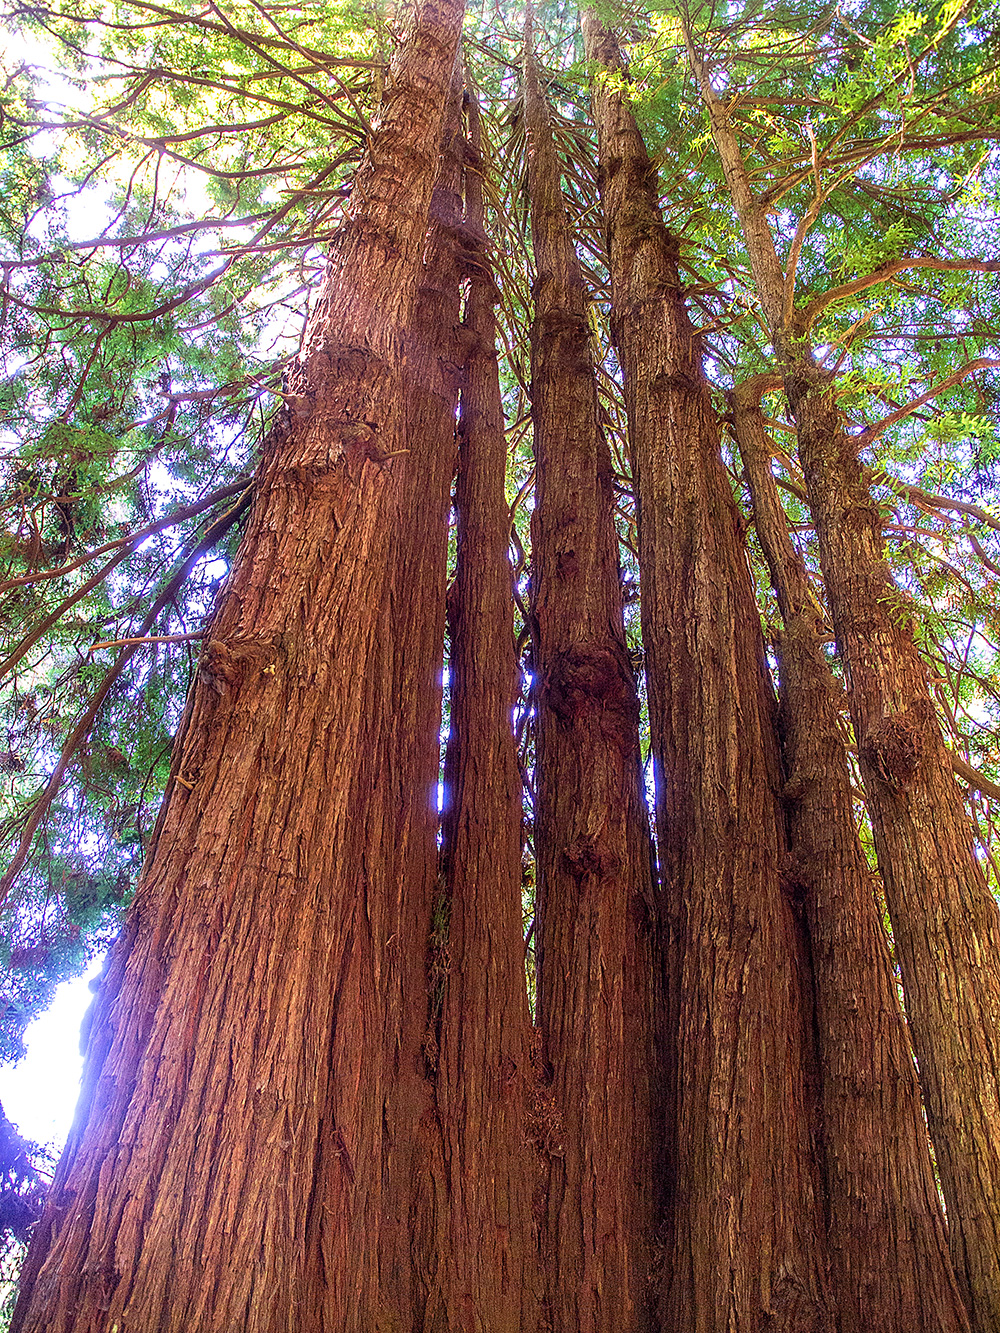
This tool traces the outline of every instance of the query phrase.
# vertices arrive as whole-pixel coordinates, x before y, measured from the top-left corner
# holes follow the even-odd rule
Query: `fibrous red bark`
[[[858,460],[858,442],[848,437],[831,377],[817,362],[807,321],[795,310],[794,293],[781,267],[764,209],[755,201],[733,128],[689,39],[690,60],[699,82],[729,189],[743,229],[756,284],[797,431],[798,448],[817,534],[822,572],[845,676],[867,802],[905,991],[907,1014],[946,1206],[953,1266],[975,1333],[994,1333],[1000,1325],[1000,916],[976,857],[971,828],[954,777],[913,633],[914,621],[884,559],[880,514]]]
[[[947,1235],[934,1179],[917,1078],[870,871],[856,832],[853,792],[838,707],[839,690],[821,646],[822,611],[811,593],[804,561],[792,543],[771,468],[771,452],[760,407],[760,388],[750,381],[732,394],[734,427],[752,496],[755,528],[770,571],[784,626],[778,649],[791,857],[786,874],[800,896],[809,930],[818,1046],[823,1158],[832,1289],[840,1333],[864,1333],[872,1327],[896,1333],[940,1333],[969,1327],[948,1254]]]
[[[386,101],[300,357],[290,376],[286,417],[268,441],[247,533],[216,609],[176,746],[172,780],[130,918],[103,977],[89,1050],[84,1095],[27,1268],[14,1325],[22,1331],[200,1333],[226,1328],[262,1333],[311,1327],[368,1333],[399,1328],[418,1304],[408,1216],[424,1161],[431,1102],[420,1049],[427,1016],[412,999],[423,991],[435,872],[433,838],[416,881],[414,852],[437,775],[434,746],[401,746],[396,723],[402,667],[393,618],[402,578],[392,564],[408,491],[421,483],[419,466],[408,448],[400,351],[418,280],[443,115],[461,23],[461,3],[427,0],[417,10],[391,75]],[[434,664],[410,658],[405,674],[433,680]],[[423,603],[428,625],[444,620],[431,592]]]
[[[926,673],[913,637],[914,621],[884,559],[880,512],[864,479],[854,444],[847,436],[829,383],[788,344],[785,383],[797,425],[799,450],[819,542],[821,563],[847,686],[868,808],[905,992],[906,1007],[948,1218],[952,1260],[975,1333],[994,1333],[1000,1326],[1000,916],[976,857],[970,825],[929,693]]]
[[[512,725],[517,673],[513,624],[512,570],[509,557],[509,511],[505,497],[506,445],[496,349],[495,288],[486,270],[477,106],[471,103],[463,240],[475,250],[463,324],[467,350],[459,426],[459,465],[456,485],[457,567],[449,599],[451,729],[446,753],[441,889],[432,944],[430,1031],[427,1038],[443,1147],[441,1168],[432,1182],[441,1229],[436,1259],[438,1267],[424,1327],[437,1333],[534,1333],[541,1325],[543,1299],[534,1208],[542,1181],[541,1162],[533,1142],[535,1086],[522,928],[522,790]]]
[[[529,25],[525,59],[524,96],[535,279],[535,318],[532,330],[532,407],[537,475],[532,531],[532,592],[534,696],[536,709],[537,1011],[558,1122],[548,1126],[548,1192],[542,1227],[551,1320],[554,1333],[638,1333],[649,1328],[653,1174],[651,972],[647,933],[652,904],[651,853],[641,782],[636,688],[625,647],[610,452],[600,430],[596,386],[589,348],[583,279],[570,236],[549,120],[531,51]]]
[[[613,333],[623,374],[638,505],[642,619],[656,783],[669,1035],[676,1053],[666,1090],[667,1144],[673,1163],[667,1213],[667,1261],[660,1306],[661,1327],[701,1332],[832,1328],[825,1287],[825,1255],[811,1132],[806,958],[793,904],[781,889],[784,834],[772,699],[740,522],[720,457],[719,428],[680,286],[676,245],[665,231],[657,204],[656,175],[626,100],[617,44],[592,16],[584,19],[588,55],[604,69],[594,78],[593,95],[612,287]]]

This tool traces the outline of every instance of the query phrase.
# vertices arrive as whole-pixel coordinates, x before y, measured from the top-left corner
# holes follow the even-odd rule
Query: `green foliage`
[[[164,784],[198,640],[143,646],[114,679],[85,737],[72,734],[112,671],[118,650],[91,646],[130,637],[197,635],[238,543],[238,524],[210,534],[239,501],[276,404],[283,362],[294,352],[376,110],[397,31],[395,15],[344,3],[153,7],[130,0],[106,7],[68,0],[54,8],[15,5],[4,17],[16,36],[0,78],[0,719],[0,834],[6,863],[64,750],[69,765],[4,911],[0,958],[0,1057],[16,1058],[23,1028],[59,981],[106,944],[133,889]],[[691,315],[703,332],[707,369],[719,391],[775,365],[743,240],[688,59],[687,39],[705,58],[746,160],[752,189],[786,265],[800,232],[793,304],[815,310],[810,336],[868,466],[885,516],[888,560],[919,633],[951,743],[991,778],[999,776],[1000,498],[997,369],[982,367],[902,412],[970,362],[997,357],[997,275],[969,268],[891,267],[903,258],[998,260],[996,114],[1000,93],[995,7],[911,6],[749,1],[721,13],[660,0],[642,10],[599,9],[623,35],[632,103],[659,168],[665,218],[680,240]],[[488,226],[498,276],[517,588],[526,599],[532,494],[528,337],[531,313],[523,133],[517,91],[521,36],[513,14],[482,10],[467,19],[467,70],[485,108]],[[617,364],[611,343],[587,70],[572,7],[544,5],[537,16],[566,194],[592,299],[592,340],[616,467],[630,647],[641,678],[635,524]],[[824,596],[790,421],[780,395],[765,398],[790,524]],[[972,797],[987,862],[995,842],[990,806]],[[525,774],[533,763],[528,707],[516,717]],[[764,623],[775,614],[762,577]],[[727,452],[736,494],[742,498],[738,466]]]
[[[57,9],[17,8],[5,17],[14,34],[0,99],[0,257],[4,288],[0,382],[0,840],[7,866],[62,751],[69,765],[4,911],[0,958],[0,1058],[17,1058],[24,1026],[49,999],[55,985],[108,943],[135,881],[169,769],[170,750],[197,644],[163,644],[140,650],[113,682],[88,735],[73,739],[74,730],[114,664],[114,650],[90,651],[93,644],[144,634],[185,635],[201,627],[239,536],[234,528],[209,545],[149,625],[143,622],[212,526],[236,501],[274,408],[282,361],[295,347],[350,172],[364,143],[391,34],[383,20],[335,5],[301,7],[294,17],[248,4],[206,14],[186,3],[174,10],[67,5]]]

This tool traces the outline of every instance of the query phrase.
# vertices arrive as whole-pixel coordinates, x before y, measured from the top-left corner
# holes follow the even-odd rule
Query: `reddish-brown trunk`
[[[404,336],[404,382],[410,474],[421,481],[402,495],[392,560],[395,573],[390,614],[394,648],[396,724],[388,740],[397,751],[380,762],[382,774],[435,773],[403,849],[406,859],[402,883],[423,902],[435,901],[435,917],[428,925],[429,972],[423,977],[426,1009],[423,1043],[426,1071],[433,1078],[437,1065],[435,1047],[444,942],[437,924],[442,908],[437,849],[439,819],[434,792],[439,760],[448,520],[457,451],[456,416],[465,340],[460,327],[460,283],[464,269],[461,236],[464,144],[462,121],[462,71],[457,67],[442,135],[441,164],[432,200],[425,258],[413,314]],[[461,1314],[462,1293],[451,1264],[453,1221],[448,1202],[446,1162],[449,1150],[438,1119],[428,1107],[414,1148],[419,1160],[420,1197],[411,1206],[411,1243],[418,1276],[412,1320],[417,1327],[447,1333],[467,1327]],[[421,987],[410,998],[416,1015],[421,1014]],[[397,793],[400,809],[406,808],[406,795]]]
[[[732,125],[688,36],[689,58],[699,81],[729,189],[746,238],[749,257],[797,429],[799,450],[818,538],[821,564],[846,678],[867,800],[902,975],[910,1028],[946,1205],[953,1267],[976,1333],[996,1333],[1000,1326],[1000,917],[976,859],[971,832],[928,692],[926,674],[914,641],[912,618],[884,560],[879,512],[864,479],[855,444],[846,435],[830,376],[818,366],[775,249],[764,208],[754,198]]]
[[[622,90],[599,76],[593,90],[612,281],[614,331],[623,374],[638,497],[642,611],[652,741],[656,770],[660,860],[668,927],[666,981],[676,1057],[668,1089],[668,1145],[674,1157],[667,1271],[661,1301],[662,1328],[697,1333],[829,1329],[821,1213],[817,1200],[805,1072],[808,1022],[804,1008],[803,950],[793,905],[783,895],[779,870],[785,846],[771,693],[764,669],[760,628],[740,524],[720,456],[718,427],[678,278],[676,248],[663,227],[656,200],[656,177]],[[617,45],[595,20],[585,20],[588,54],[610,71],[621,71]]]
[[[540,92],[528,41],[524,85],[532,227],[536,272],[532,356],[532,405],[537,473],[532,559],[532,603],[536,708],[537,1006],[556,1119],[544,1127],[549,1164],[544,1240],[553,1333],[637,1333],[650,1327],[649,1268],[652,1219],[650,964],[646,935],[652,896],[650,844],[640,780],[637,695],[625,648],[609,449],[600,431],[595,380],[589,353],[583,281],[570,236],[547,109]]]
[[[514,642],[508,508],[505,496],[506,447],[496,351],[495,288],[481,270],[486,257],[480,252],[467,296],[464,331],[469,342],[459,428],[459,467],[456,489],[457,571],[450,597],[451,730],[446,754],[442,894],[436,915],[431,974],[431,1025],[427,1055],[433,1069],[444,1150],[442,1169],[434,1184],[442,1229],[434,1296],[424,1326],[430,1333],[534,1333],[540,1327],[542,1294],[533,1205],[541,1182],[541,1164],[531,1140],[534,1087],[521,906],[523,795],[512,727],[517,668]],[[475,162],[466,176],[466,245],[484,240],[481,187]],[[471,145],[478,150],[478,108],[470,106]]]
[[[913,638],[913,618],[888,569],[883,555],[880,513],[863,477],[855,446],[847,436],[828,381],[792,343],[786,350],[786,387],[798,428],[798,445],[819,540],[821,562],[847,683],[862,773],[905,992],[907,1010],[947,1211],[953,1264],[976,1333],[996,1333],[1000,1327],[1000,918],[977,861],[968,820],[928,692],[927,676]]]
[[[791,853],[788,876],[801,895],[809,928],[816,1012],[831,1281],[841,1333],[945,1333],[969,1328],[954,1276],[928,1146],[918,1084],[870,872],[856,833],[850,775],[837,705],[837,687],[820,645],[818,605],[811,596],[805,564],[791,541],[771,469],[771,456],[757,391],[751,381],[732,395],[735,430],[752,495],[756,530],[769,568],[784,624],[779,650],[784,750]]]
[[[433,679],[433,665],[411,661],[405,671],[396,646],[394,553],[407,493],[424,481],[407,445],[399,350],[418,276],[442,117],[461,20],[461,4],[431,0],[421,5],[393,72],[389,94],[301,357],[292,375],[286,420],[268,441],[246,536],[214,616],[175,752],[173,778],[133,910],[103,979],[91,1038],[84,1097],[29,1262],[14,1324],[26,1333],[182,1333],[394,1330],[412,1326],[415,1302],[409,1219],[431,1106],[421,1055],[426,942],[430,926],[433,861],[412,881],[437,767],[433,744],[406,753],[396,740],[403,678]],[[442,619],[431,591],[422,594],[428,623]]]

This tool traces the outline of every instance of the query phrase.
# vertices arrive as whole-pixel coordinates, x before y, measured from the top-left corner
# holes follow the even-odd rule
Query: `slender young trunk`
[[[432,971],[432,1034],[427,1060],[435,1067],[436,1099],[444,1146],[444,1166],[436,1185],[443,1228],[436,1300],[428,1310],[425,1329],[453,1333],[536,1333],[541,1321],[542,1295],[533,1204],[541,1183],[541,1163],[530,1138],[534,1088],[521,906],[523,793],[511,725],[518,672],[514,644],[508,507],[505,496],[506,447],[496,351],[495,288],[485,272],[482,189],[478,169],[478,107],[470,103],[471,162],[466,172],[466,240],[481,243],[466,302],[464,331],[469,341],[459,425],[459,468],[456,488],[457,570],[449,604],[451,640],[451,731],[446,753],[442,896],[437,912]]]
[[[865,480],[855,444],[847,436],[829,375],[818,366],[780,265],[767,221],[754,201],[735,135],[702,64],[689,43],[692,63],[709,112],[713,134],[741,224],[798,434],[798,447],[817,533],[822,568],[845,676],[876,847],[900,963],[910,1027],[947,1210],[952,1261],[975,1333],[1000,1331],[1000,916],[976,857],[971,830],[936,716],[913,632],[913,619],[884,559],[880,513]]]
[[[439,960],[442,947],[437,926],[442,904],[437,843],[440,821],[435,798],[440,754],[441,694],[447,572],[448,518],[458,449],[456,419],[465,341],[460,326],[464,247],[460,247],[464,145],[462,118],[463,71],[457,64],[442,132],[440,168],[431,202],[426,249],[413,314],[405,331],[403,369],[410,475],[421,480],[402,495],[394,534],[393,579],[389,617],[393,630],[394,697],[397,701],[396,725],[387,739],[393,748],[379,763],[382,774],[434,773],[431,787],[424,786],[426,800],[414,804],[399,790],[400,823],[395,835],[403,839],[404,873],[401,883],[423,903],[434,901],[434,918],[427,923],[426,945],[431,954],[413,980],[412,1002],[414,1021],[421,1021],[425,1069],[432,1082],[435,1075],[436,1009],[440,1000]],[[419,1173],[419,1193],[411,1208],[409,1231],[417,1276],[412,1317],[416,1327],[447,1331],[466,1327],[454,1317],[457,1294],[449,1281],[452,1219],[444,1186],[448,1148],[431,1106],[412,1131],[414,1163]]]
[[[621,88],[618,46],[596,20],[584,19],[588,56],[604,68],[593,84],[613,298],[613,328],[623,373],[638,499],[642,613],[656,782],[661,870],[669,920],[666,983],[677,1058],[668,1089],[668,1145],[674,1156],[667,1276],[661,1300],[661,1327],[703,1333],[828,1329],[822,1218],[816,1195],[806,1074],[809,1023],[801,932],[779,878],[784,840],[771,689],[764,670],[762,640],[740,523],[720,457],[719,430],[678,278],[676,245],[663,227],[656,200],[656,176]]]
[[[969,1328],[954,1276],[929,1152],[917,1078],[868,866],[856,833],[849,767],[836,704],[837,687],[818,636],[819,609],[810,592],[805,564],[792,543],[774,480],[758,387],[748,381],[732,394],[734,427],[752,495],[756,531],[769,568],[784,625],[780,643],[781,715],[791,853],[790,877],[800,890],[809,930],[815,994],[831,1279],[840,1333],[946,1333]]]
[[[173,776],[135,903],[102,981],[90,1042],[83,1098],[26,1270],[14,1326],[26,1333],[183,1333],[395,1330],[413,1325],[414,1296],[408,1220],[419,1161],[419,1122],[431,1105],[420,1052],[421,1010],[433,867],[413,886],[409,836],[419,826],[436,776],[398,751],[392,531],[420,474],[407,448],[399,350],[417,282],[443,112],[461,23],[461,3],[430,0],[419,7],[392,74],[386,103],[291,384],[284,421],[267,443],[248,531],[215,612],[175,750]],[[427,617],[441,617],[428,594]]]
[[[532,330],[532,408],[537,469],[532,566],[536,730],[536,802],[538,1012],[554,1102],[563,1123],[548,1126],[549,1176],[543,1238],[553,1333],[639,1333],[650,1328],[649,1260],[652,1235],[651,966],[646,935],[652,897],[650,841],[641,787],[637,694],[625,647],[610,452],[600,430],[596,386],[589,351],[583,279],[571,240],[548,112],[538,84],[528,25],[524,95],[535,268],[535,318]]]

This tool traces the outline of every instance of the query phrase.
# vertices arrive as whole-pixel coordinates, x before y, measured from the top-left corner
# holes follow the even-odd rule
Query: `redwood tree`
[[[637,490],[643,626],[652,746],[655,755],[660,861],[667,920],[663,943],[673,1066],[667,1088],[667,1133],[674,1160],[669,1211],[669,1269],[661,1305],[662,1327],[695,1329],[830,1328],[817,1175],[811,1150],[806,957],[794,906],[781,879],[784,836],[772,700],[740,525],[719,453],[719,428],[679,283],[676,244],[663,228],[656,200],[655,175],[622,89],[606,76],[595,81],[594,94],[611,273],[613,330],[623,372]],[[612,75],[621,71],[615,43],[594,19],[586,20],[589,53]]]
[[[861,771],[898,952],[912,1036],[948,1214],[952,1260],[975,1328],[984,1332],[1000,1326],[1000,913],[985,880],[931,699],[906,599],[892,580],[884,558],[880,516],[857,455],[867,440],[848,436],[831,375],[820,365],[809,335],[817,306],[796,304],[796,267],[801,241],[824,199],[819,149],[815,152],[816,198],[800,222],[785,265],[780,263],[764,208],[754,194],[728,115],[713,87],[708,69],[689,39],[690,58],[708,111],[711,129],[744,236],[757,290],[794,420],[834,628],[844,667]]]
[[[502,1333],[539,1328],[544,1294],[536,1240],[535,1207],[542,1183],[544,1131],[534,1069],[533,1037],[525,982],[522,925],[522,788],[511,721],[517,686],[509,546],[509,513],[504,494],[507,457],[497,353],[496,286],[486,266],[480,111],[472,99],[465,179],[465,244],[474,251],[463,325],[467,353],[458,430],[459,454],[455,493],[457,568],[449,602],[450,731],[445,761],[441,896],[436,905],[429,980],[431,1019],[428,1050],[444,1147],[444,1166],[431,1186],[441,1229],[442,1309],[429,1308],[428,1327],[461,1330],[488,1327]]]
[[[419,1307],[410,1216],[431,1152],[431,1106],[422,1064],[426,1010],[411,999],[422,992],[437,866],[427,813],[438,762],[426,735],[409,738],[395,725],[402,687],[426,688],[440,653],[418,621],[411,642],[397,643],[401,572],[393,557],[416,541],[406,519],[445,526],[434,506],[415,516],[407,495],[425,480],[408,448],[401,348],[417,286],[444,109],[456,56],[462,5],[431,1],[418,7],[389,79],[382,112],[299,357],[289,373],[283,416],[268,441],[246,534],[211,623],[175,750],[171,782],[129,922],[105,970],[89,1048],[84,1095],[25,1273],[15,1329],[273,1329],[298,1327],[393,1328],[401,1311]],[[443,627],[441,585],[426,590],[417,610]]]
[[[559,164],[539,79],[530,20],[525,38],[524,99],[534,268],[534,319],[531,335],[531,381],[536,490],[532,527],[531,604],[533,695],[538,716],[534,757],[538,1014],[546,1081],[551,1083],[553,1121],[545,1137],[548,1166],[542,1233],[552,1327],[560,1333],[596,1333],[603,1329],[644,1330],[650,1327],[655,1142],[650,1100],[656,1079],[651,1031],[652,969],[649,928],[654,909],[651,848],[641,787],[637,693],[626,650],[615,530],[611,455],[602,433],[585,306],[586,294],[562,195]]]
[[[143,854],[146,864],[92,1011],[84,1100],[26,1263],[15,1329],[97,1333],[227,1329],[466,1333],[860,1333],[995,1333],[995,909],[979,867],[993,875],[1000,673],[991,644],[1000,576],[990,438],[997,301],[967,275],[1000,270],[986,233],[992,165],[987,19],[969,12],[970,39],[954,37],[953,18],[747,6],[702,35],[697,16],[630,11],[620,43],[596,16],[564,11],[529,12],[526,42],[494,12],[466,16],[449,0],[354,19],[322,5],[80,10],[21,13],[76,61],[75,107],[15,67],[1,81],[0,323],[10,344],[0,471],[0,695],[7,904],[0,937],[0,1046],[8,1054],[52,983],[115,922]],[[101,180],[107,220],[90,232],[61,195]],[[927,1114],[948,1210],[943,1216],[924,1127]],[[152,837],[143,820],[167,788]]]
[[[820,1084],[821,1133],[831,1270],[841,1329],[890,1328],[963,1329],[968,1324],[947,1253],[947,1238],[931,1164],[916,1074],[871,875],[856,829],[848,759],[837,707],[837,684],[823,652],[822,610],[811,591],[805,564],[792,543],[771,468],[771,454],[759,401],[762,384],[749,379],[732,394],[733,423],[753,500],[754,522],[780,608],[783,626],[777,650],[781,680],[781,736],[788,777],[784,790],[789,819],[790,860],[786,875],[800,894],[808,926]]]

